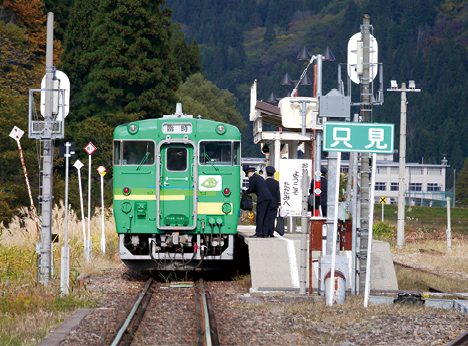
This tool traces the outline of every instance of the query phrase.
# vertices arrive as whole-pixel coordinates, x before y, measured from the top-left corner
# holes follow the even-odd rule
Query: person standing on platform
[[[247,191],[244,192],[248,194],[253,193],[257,194],[257,203],[256,228],[256,233],[249,237],[268,237],[269,214],[270,204],[272,198],[270,191],[267,186],[265,180],[259,175],[255,173],[255,167],[244,166],[244,172],[249,179],[249,187]]]
[[[269,214],[270,214],[268,228],[268,237],[274,237],[275,224],[275,220],[278,212],[278,208],[281,208],[281,198],[279,184],[277,180],[273,178],[274,173],[276,172],[275,168],[271,166],[266,167],[267,178],[265,181],[267,186],[269,189],[272,196],[271,209],[270,207]]]

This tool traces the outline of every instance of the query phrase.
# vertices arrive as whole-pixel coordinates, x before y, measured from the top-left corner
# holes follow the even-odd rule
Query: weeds
[[[67,233],[68,245],[70,249],[70,281],[69,294],[65,295],[61,294],[60,285],[60,250],[64,243],[64,225],[65,207],[62,201],[53,208],[52,217],[53,233],[59,234],[60,243],[53,245],[53,274],[49,285],[45,286],[37,283],[37,264],[36,245],[39,239],[34,219],[31,212],[26,208],[20,209],[7,228],[0,222],[0,345],[35,345],[52,329],[59,324],[74,310],[81,307],[91,307],[96,305],[100,297],[84,289],[79,289],[79,276],[87,275],[119,264],[113,261],[113,256],[118,250],[118,242],[111,210],[107,210],[104,216],[105,220],[106,255],[100,254],[100,245],[102,216],[99,208],[91,220],[91,237],[93,244],[92,261],[86,262],[84,258],[83,224],[74,211],[69,209]]]
[[[237,282],[242,286],[248,289],[251,287],[251,278],[250,274],[247,274],[243,275],[238,273],[240,272],[237,272],[235,276],[232,279],[232,280]]]

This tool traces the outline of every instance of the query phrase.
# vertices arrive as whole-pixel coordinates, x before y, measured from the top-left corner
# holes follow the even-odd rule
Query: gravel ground
[[[338,345],[342,346],[363,345],[444,345],[468,329],[468,316],[449,310],[440,310],[411,305],[375,306],[363,308],[363,297],[348,296],[343,306],[326,307],[323,297],[312,296],[307,298],[293,294],[275,293],[250,295],[246,280],[226,281],[217,281],[206,279],[205,287],[211,294],[216,317],[221,345]],[[95,294],[104,293],[99,306],[92,310],[60,345],[75,346],[109,345],[109,339],[149,277],[149,273],[131,271],[125,268],[107,270],[100,274],[86,278],[86,288]],[[137,345],[193,345],[195,332],[195,305],[193,297],[193,289],[171,288],[165,283],[157,283],[154,289],[154,294],[141,328],[137,333],[135,341]]]

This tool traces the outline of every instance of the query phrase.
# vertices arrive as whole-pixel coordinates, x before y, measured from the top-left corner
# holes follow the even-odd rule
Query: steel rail
[[[435,292],[442,293],[453,296],[461,300],[468,300],[468,297],[466,297],[462,295],[456,293],[452,293],[447,291],[442,290],[432,286],[429,286],[429,291],[431,292]]]
[[[198,337],[197,345],[214,346],[219,346],[219,341],[216,322],[209,292],[205,291],[202,278],[198,283],[197,292],[195,296],[196,301],[197,323],[197,339]]]
[[[458,336],[458,337],[446,345],[447,346],[467,346],[468,344],[468,331],[467,331]]]
[[[133,339],[133,335],[130,335],[129,329],[135,331],[138,327],[137,325],[135,329],[135,321],[139,318],[140,320],[142,316],[146,307],[149,303],[151,297],[149,289],[154,279],[150,278],[147,282],[143,290],[134,304],[129,314],[124,322],[122,326],[119,330],[111,346],[116,346],[131,342],[131,341],[126,340],[127,336]]]

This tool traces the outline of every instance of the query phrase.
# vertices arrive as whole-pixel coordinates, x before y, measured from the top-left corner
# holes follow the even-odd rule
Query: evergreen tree
[[[175,91],[181,81],[177,72],[177,65],[169,45],[171,18],[171,10],[167,8],[162,8],[164,0],[155,1],[145,0],[140,1],[134,0],[102,0],[99,5],[99,10],[96,17],[91,26],[91,39],[88,51],[84,53],[84,58],[90,62],[89,73],[86,78],[86,84],[84,88],[84,99],[86,103],[82,108],[82,115],[86,117],[96,114],[96,110],[102,114],[122,112],[133,118],[150,117],[155,117],[171,113],[176,102]]]
[[[171,45],[176,62],[178,66],[178,70],[182,81],[185,81],[187,77],[195,73],[202,71],[201,62],[198,46],[195,37],[191,46],[188,45],[185,39],[184,33],[182,32],[181,27],[179,23],[175,23],[172,27]]]
[[[465,159],[464,164],[462,169],[459,173],[456,180],[456,206],[463,207],[468,207],[468,159]]]
[[[273,26],[273,25],[269,24],[271,25],[267,25],[266,30],[264,36],[264,41],[267,42],[272,42],[275,40],[276,36]]]
[[[78,111],[82,106],[84,102],[83,97],[83,90],[86,78],[89,72],[90,64],[89,60],[84,55],[91,50],[91,24],[95,18],[97,13],[95,6],[92,2],[85,0],[76,0],[70,15],[69,24],[64,36],[64,50],[61,56],[61,62],[57,67],[67,74],[71,82],[71,92],[70,93],[71,101],[70,113],[68,117],[68,121],[75,122],[81,120],[78,115]]]

